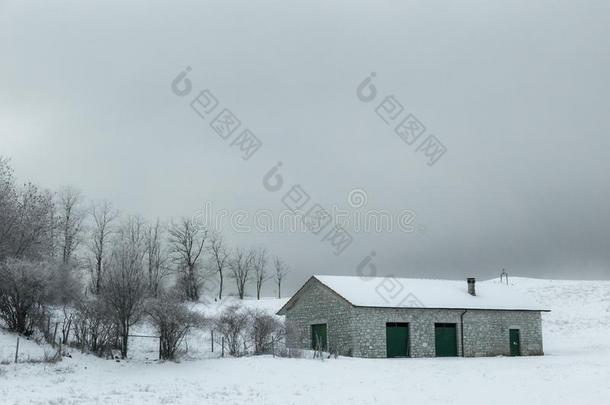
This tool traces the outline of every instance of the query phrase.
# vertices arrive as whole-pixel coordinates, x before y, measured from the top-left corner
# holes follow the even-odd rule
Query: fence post
[[[211,351],[213,354],[214,350],[214,332],[212,328],[211,330]]]
[[[159,360],[163,359],[162,358],[162,338],[160,335],[159,340]]]
[[[20,340],[19,335],[17,338],[16,348],[15,357],[15,361],[13,362],[17,363],[18,361],[19,346]]]
[[[224,357],[224,335],[221,340],[221,342],[222,350],[221,357]]]
[[[54,347],[56,344],[56,335],[58,327],[59,322],[57,322],[56,321],[53,335],[53,339],[52,341]]]

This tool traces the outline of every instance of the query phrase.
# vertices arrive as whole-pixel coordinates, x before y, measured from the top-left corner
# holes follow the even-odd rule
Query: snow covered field
[[[512,278],[510,287],[529,294],[543,306],[552,309],[551,313],[543,314],[545,356],[512,358],[394,359],[377,360],[344,358],[325,360],[254,357],[235,359],[214,357],[209,351],[208,331],[195,334],[189,339],[189,356],[196,359],[178,363],[159,363],[145,359],[154,357],[154,349],[147,349],[146,343],[134,342],[134,358],[127,362],[111,362],[74,352],[73,356],[55,365],[34,364],[0,365],[0,404],[148,404],[349,404],[405,403],[506,404],[609,404],[610,389],[610,281],[556,281]],[[0,331],[0,361],[11,358],[14,352],[15,337]],[[22,341],[22,359],[41,357],[45,349],[32,342]],[[278,309],[286,300],[266,300],[248,303],[272,310]]]

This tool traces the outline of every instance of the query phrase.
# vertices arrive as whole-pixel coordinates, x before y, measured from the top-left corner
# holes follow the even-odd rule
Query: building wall
[[[541,313],[536,311],[497,311],[487,310],[485,311],[469,311],[464,317],[464,336],[465,356],[471,357],[505,355],[510,355],[509,334],[509,329],[520,329],[520,346],[522,355],[543,355],[543,347]]]
[[[465,310],[453,310],[410,308],[373,308],[355,307],[353,313],[353,330],[354,356],[378,358],[386,357],[386,322],[409,322],[410,352],[412,357],[435,357],[435,323],[456,323],[458,356],[462,354],[460,316]],[[465,357],[483,356],[510,355],[509,329],[520,329],[521,355],[543,355],[541,319],[540,311],[515,311],[469,310],[464,314],[464,353]]]
[[[287,346],[291,348],[310,349],[312,345],[311,332],[311,324],[327,324],[328,349],[341,355],[349,356],[353,355],[352,334],[352,317],[353,307],[342,299],[315,280],[310,280],[305,286],[293,307],[287,310],[286,314],[287,338]]]
[[[357,357],[386,358],[386,322],[409,322],[410,352],[412,357],[435,357],[435,323],[456,323],[458,355],[462,354],[461,341],[460,316],[465,310],[452,310],[413,308],[381,308],[353,307],[315,280],[310,280],[293,306],[286,311],[286,321],[289,332],[287,342],[288,347],[306,349],[311,348],[311,324],[327,323],[328,343],[329,349],[341,355],[352,355]],[[528,311],[468,310],[464,316],[464,355],[468,357],[483,356],[510,355],[509,329],[519,329],[522,355],[543,355],[541,317],[540,311]]]
[[[462,311],[439,310],[431,309],[379,308],[373,308],[355,307],[354,312],[354,355],[358,357],[366,357],[379,358],[386,357],[387,352],[386,345],[386,322],[404,322],[409,323],[410,353],[412,357],[435,357],[435,334],[434,323],[457,323],[456,331],[458,336],[458,353],[461,353],[459,317]]]

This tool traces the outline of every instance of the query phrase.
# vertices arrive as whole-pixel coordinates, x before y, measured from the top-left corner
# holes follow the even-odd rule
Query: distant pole
[[[17,363],[18,361],[19,346],[20,340],[19,336],[18,335],[17,340],[16,347],[15,358],[14,362]]]
[[[508,285],[509,281],[508,283],[508,273],[504,270],[506,269],[502,269],[501,277],[501,281],[502,283],[504,276],[506,279],[506,284]]]
[[[211,330],[211,351],[213,354],[214,350],[214,332],[212,328]]]
[[[159,360],[163,359],[162,358],[162,338],[160,335],[159,340]]]
[[[221,339],[221,346],[222,348],[221,357],[224,357],[224,335]]]

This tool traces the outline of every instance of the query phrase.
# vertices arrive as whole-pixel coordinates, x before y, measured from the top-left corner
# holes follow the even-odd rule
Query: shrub
[[[194,327],[202,324],[203,318],[198,314],[186,308],[177,295],[166,293],[148,303],[146,311],[150,317],[157,333],[159,334],[161,342],[160,349],[161,358],[165,360],[174,360],[178,349],[181,343],[190,330]]]
[[[97,297],[93,297],[88,299],[78,302],[74,322],[74,335],[78,346],[101,357],[106,352],[110,349],[118,347],[118,329],[116,323],[112,318],[111,312],[105,302]]]
[[[289,348],[284,347],[282,348],[276,352],[276,356],[286,358],[296,358],[301,359],[306,357],[305,351],[301,349],[293,348],[291,349]]]
[[[254,344],[254,353],[258,355],[271,353],[273,350],[275,345],[282,340],[285,334],[284,324],[276,317],[260,309],[257,309],[249,311],[250,332],[252,340]]]
[[[45,350],[42,358],[29,358],[24,362],[31,364],[55,364],[61,361],[62,361],[62,356],[60,352],[58,351],[53,353],[49,353],[49,352]]]
[[[48,300],[48,287],[51,279],[50,272],[44,263],[34,262],[17,259],[7,259],[0,264],[0,317],[6,324],[9,330],[26,335],[32,335],[35,325],[40,323],[40,319],[45,312],[45,307]]]
[[[247,311],[244,311],[242,307],[238,305],[233,305],[228,307],[227,307],[222,311],[214,322],[216,328],[224,338],[230,355],[237,357],[245,354],[246,336],[246,332],[248,328],[250,317]]]

